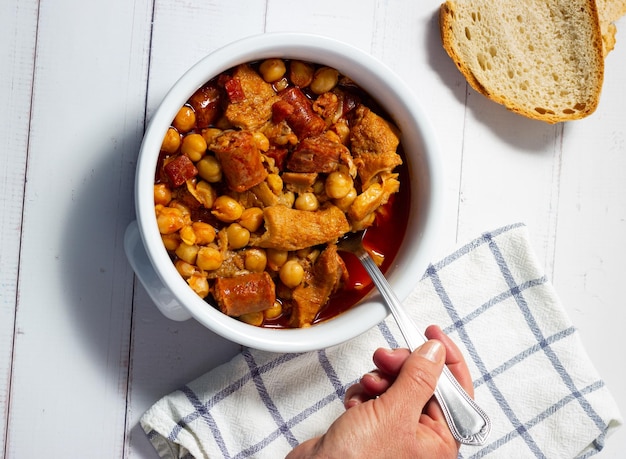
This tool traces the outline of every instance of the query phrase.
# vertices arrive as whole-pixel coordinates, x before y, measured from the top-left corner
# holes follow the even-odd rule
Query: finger
[[[344,398],[344,406],[346,410],[354,407],[363,403],[368,400],[369,400],[373,397],[368,394],[360,383],[356,383],[347,389]]]
[[[419,415],[426,404],[433,394],[439,377],[443,368],[445,360],[445,348],[439,340],[429,340],[413,352],[405,361],[395,382],[385,393],[381,395],[379,401],[388,406],[391,415],[396,415],[398,411],[404,411],[408,403],[414,407],[411,411],[415,417]]]
[[[320,437],[316,437],[305,441],[296,447],[287,455],[285,459],[304,459],[314,457],[315,454],[320,441]]]
[[[378,396],[385,392],[393,383],[395,379],[395,376],[389,375],[378,370],[374,370],[362,376],[360,383],[366,393],[372,396]]]
[[[374,352],[373,359],[375,365],[383,372],[389,375],[397,376],[402,366],[410,354],[408,349],[401,348],[390,350],[392,349],[379,348]]]
[[[425,334],[429,339],[436,339],[443,343],[446,349],[446,365],[467,393],[473,398],[474,396],[474,389],[472,379],[464,357],[462,353],[455,343],[436,325],[431,325],[426,329]]]

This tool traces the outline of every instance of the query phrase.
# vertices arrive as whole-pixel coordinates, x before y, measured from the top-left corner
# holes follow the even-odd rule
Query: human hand
[[[430,340],[410,354],[407,349],[388,350],[379,348],[374,354],[373,359],[377,368],[361,378],[360,382],[347,389],[344,403],[347,411],[335,421],[324,435],[307,441],[298,446],[288,455],[286,459],[321,458],[339,458],[343,459],[368,457],[397,459],[404,458],[457,458],[459,447],[448,427],[441,409],[432,396],[439,376],[445,364],[472,398],[473,388],[470,374],[460,350],[437,326],[430,326],[425,333]]]

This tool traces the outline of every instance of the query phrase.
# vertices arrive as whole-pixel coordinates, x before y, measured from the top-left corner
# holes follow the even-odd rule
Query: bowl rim
[[[426,172],[422,178],[429,181],[425,205],[427,218],[420,222],[419,234],[411,235],[411,248],[420,250],[408,257],[407,266],[392,266],[389,280],[401,301],[408,295],[428,266],[429,257],[437,243],[437,231],[441,222],[443,195],[442,176],[439,150],[433,130],[412,91],[401,78],[387,66],[365,51],[333,38],[311,34],[277,32],[250,36],[230,43],[208,54],[186,71],[167,93],[153,114],[144,135],[137,162],[135,180],[135,207],[141,239],[151,263],[160,279],[192,317],[214,332],[231,341],[253,348],[276,352],[302,352],[322,349],[342,343],[363,333],[375,326],[387,317],[388,311],[377,292],[372,293],[357,306],[328,321],[307,328],[295,329],[271,329],[252,326],[230,317],[211,307],[192,291],[176,270],[162,243],[154,216],[153,189],[155,168],[163,135],[177,112],[193,93],[212,77],[239,64],[272,57],[302,59],[331,66],[352,79],[378,101],[386,110],[400,128],[402,137],[409,136],[422,145],[421,170]],[[397,272],[401,268],[416,270],[415,277]]]

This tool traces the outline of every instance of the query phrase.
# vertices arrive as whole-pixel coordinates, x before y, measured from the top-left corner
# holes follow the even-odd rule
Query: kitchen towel
[[[591,456],[601,450],[609,434],[621,424],[621,415],[612,397],[583,348],[578,333],[567,316],[552,286],[540,268],[530,245],[527,229],[522,223],[485,233],[440,261],[430,265],[422,278],[416,273],[416,287],[404,303],[421,329],[432,323],[440,325],[463,351],[474,380],[476,401],[491,417],[492,431],[484,446],[461,446],[459,458],[581,458]],[[343,398],[346,389],[374,367],[370,358],[377,347],[404,347],[403,339],[392,318],[388,318],[376,327],[349,342],[324,350],[299,354],[279,354],[246,349],[230,361],[161,399],[142,416],[141,425],[162,458],[281,458],[302,441],[321,434],[344,411]]]

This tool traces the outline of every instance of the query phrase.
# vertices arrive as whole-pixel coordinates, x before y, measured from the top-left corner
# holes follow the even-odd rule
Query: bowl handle
[[[124,248],[129,262],[144,288],[163,315],[172,320],[181,321],[187,320],[191,318],[191,314],[181,306],[168,288],[161,281],[153,267],[149,259],[142,241],[137,222],[134,221],[130,223],[125,232],[124,239]]]

